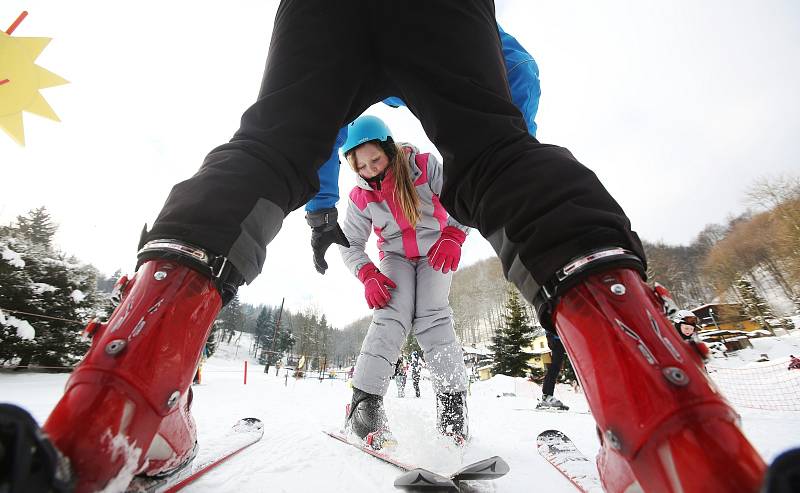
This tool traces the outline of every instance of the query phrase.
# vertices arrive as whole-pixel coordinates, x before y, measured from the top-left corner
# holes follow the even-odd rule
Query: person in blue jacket
[[[328,266],[324,256],[331,244],[335,243],[346,247],[350,246],[338,223],[338,214],[335,206],[339,199],[338,181],[340,166],[338,150],[346,141],[348,133],[347,126],[340,128],[331,156],[318,171],[320,189],[316,196],[304,206],[307,212],[306,219],[312,230],[311,243],[313,251],[314,266],[320,274],[324,274]],[[507,33],[498,25],[507,75],[513,103],[521,112],[531,136],[536,137],[537,126],[535,119],[541,94],[538,65],[533,57],[514,37]],[[395,108],[406,105],[399,97],[390,97],[383,100],[383,103]]]

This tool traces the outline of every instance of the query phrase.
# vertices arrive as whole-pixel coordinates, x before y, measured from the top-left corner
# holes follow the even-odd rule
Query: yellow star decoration
[[[65,79],[35,64],[36,59],[51,40],[50,38],[28,37],[13,37],[0,30],[0,129],[4,130],[12,139],[24,147],[24,130],[22,116],[22,110],[56,121],[60,121],[56,114],[38,90],[68,83]]]

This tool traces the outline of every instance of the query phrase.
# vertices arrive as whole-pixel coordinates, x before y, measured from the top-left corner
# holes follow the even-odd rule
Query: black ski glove
[[[311,244],[313,251],[313,259],[316,270],[323,275],[328,267],[324,257],[327,250],[332,243],[335,243],[349,248],[350,244],[339,225],[337,221],[338,217],[338,213],[336,208],[329,208],[307,213],[306,218],[307,222],[312,229]]]

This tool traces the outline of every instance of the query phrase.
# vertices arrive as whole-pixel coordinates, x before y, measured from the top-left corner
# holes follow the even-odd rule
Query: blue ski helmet
[[[377,140],[381,142],[386,142],[393,137],[387,125],[378,117],[366,115],[358,118],[347,126],[348,136],[345,142],[341,148],[342,153],[346,155],[349,151],[362,144],[372,140]]]

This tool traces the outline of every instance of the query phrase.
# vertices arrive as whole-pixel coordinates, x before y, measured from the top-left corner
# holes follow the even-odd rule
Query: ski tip
[[[250,417],[241,419],[233,426],[234,431],[238,432],[249,433],[255,431],[263,431],[263,422],[257,418]]]
[[[417,468],[404,473],[395,480],[394,484],[395,488],[411,491],[436,492],[459,492],[458,486],[453,480],[421,468]]]
[[[546,441],[550,439],[562,439],[567,438],[566,434],[558,430],[547,430],[543,431],[538,435],[537,440],[541,442],[542,441]]]
[[[499,456],[495,456],[479,461],[464,467],[452,475],[451,479],[455,481],[483,480],[488,479],[496,479],[503,476],[509,472],[510,468],[504,459]]]

